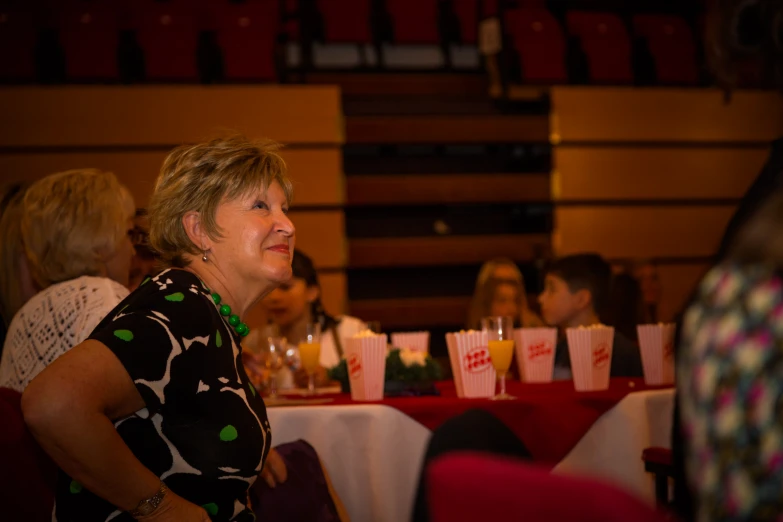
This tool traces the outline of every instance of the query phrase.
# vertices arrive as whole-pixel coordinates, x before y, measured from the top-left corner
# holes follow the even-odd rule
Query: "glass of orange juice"
[[[500,392],[491,399],[493,400],[505,400],[514,399],[516,398],[506,393],[506,385],[505,378],[510,367],[514,351],[513,322],[512,317],[487,317],[483,323],[486,327],[488,335],[488,349],[491,360],[499,379],[500,385]]]
[[[317,323],[308,323],[306,326],[305,335],[298,345],[300,360],[302,367],[308,375],[308,395],[315,395],[315,375],[320,363],[321,339],[321,326]]]

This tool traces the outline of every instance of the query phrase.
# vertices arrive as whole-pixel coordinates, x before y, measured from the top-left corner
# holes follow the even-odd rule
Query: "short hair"
[[[590,291],[595,312],[602,319],[606,318],[608,311],[608,305],[612,276],[612,269],[608,262],[600,255],[593,253],[587,253],[562,257],[555,260],[547,267],[546,274],[555,276],[563,279],[572,293],[582,290]]]
[[[24,255],[24,248],[21,236],[21,222],[23,207],[23,201],[26,187],[17,184],[4,188],[0,204],[0,316],[6,324],[10,324],[11,319],[24,303],[24,298],[21,284],[22,270],[19,265]]]
[[[199,212],[205,233],[212,239],[219,239],[223,235],[216,221],[216,209],[225,200],[234,200],[262,187],[266,191],[273,182],[278,182],[290,203],[293,195],[292,183],[287,175],[286,164],[279,154],[280,144],[270,140],[251,140],[240,134],[236,134],[193,145],[184,145],[173,150],[164,161],[147,209],[150,223],[150,244],[160,255],[162,265],[167,266],[185,267],[189,262],[184,255],[199,255],[200,249],[189,239],[182,222],[184,215],[191,211]]]
[[[104,263],[114,255],[121,241],[127,237],[128,223],[135,211],[133,199],[128,191],[112,173],[95,169],[76,169],[49,175],[32,184],[25,194],[21,224],[22,236],[32,276],[42,290],[52,284],[87,275],[100,275]]]

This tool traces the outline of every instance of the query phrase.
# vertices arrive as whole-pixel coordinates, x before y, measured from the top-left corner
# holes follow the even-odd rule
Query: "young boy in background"
[[[601,324],[601,320],[607,316],[610,305],[608,301],[612,277],[611,266],[598,254],[580,254],[561,258],[555,261],[548,267],[545,278],[544,289],[539,298],[543,320],[551,326],[557,327],[559,331],[559,340],[556,350],[554,376],[555,380],[571,379],[570,357],[565,332],[566,328],[586,327]],[[639,348],[631,341],[615,330],[610,373],[611,377],[638,377],[643,375],[642,365]]]

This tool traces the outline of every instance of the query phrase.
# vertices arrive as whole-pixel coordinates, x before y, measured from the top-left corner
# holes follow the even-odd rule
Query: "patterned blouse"
[[[115,421],[115,428],[136,457],[174,492],[193,503],[204,507],[213,521],[251,521],[255,518],[247,505],[247,492],[260,472],[272,441],[264,403],[248,379],[241,362],[240,339],[220,314],[208,291],[196,276],[184,270],[167,270],[152,278],[147,278],[140,287],[124,300],[99,324],[90,337],[106,345],[121,361],[144,400],[146,407],[132,415]],[[83,488],[79,483],[61,473],[57,484],[54,520],[62,522],[133,521],[129,515]]]
[[[678,366],[678,380],[681,399],[683,429],[686,441],[686,463],[688,478],[696,503],[697,521],[781,520],[783,512],[783,281],[780,276],[759,267],[742,269],[732,266],[721,266],[712,270],[703,280],[697,299],[687,312],[684,323],[684,341]]]

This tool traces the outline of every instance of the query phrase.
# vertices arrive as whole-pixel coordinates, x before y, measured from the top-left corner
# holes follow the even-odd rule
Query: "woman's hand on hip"
[[[192,503],[177,495],[170,490],[168,490],[161,503],[155,511],[149,515],[136,518],[136,520],[146,522],[210,522],[209,516],[203,508]]]

